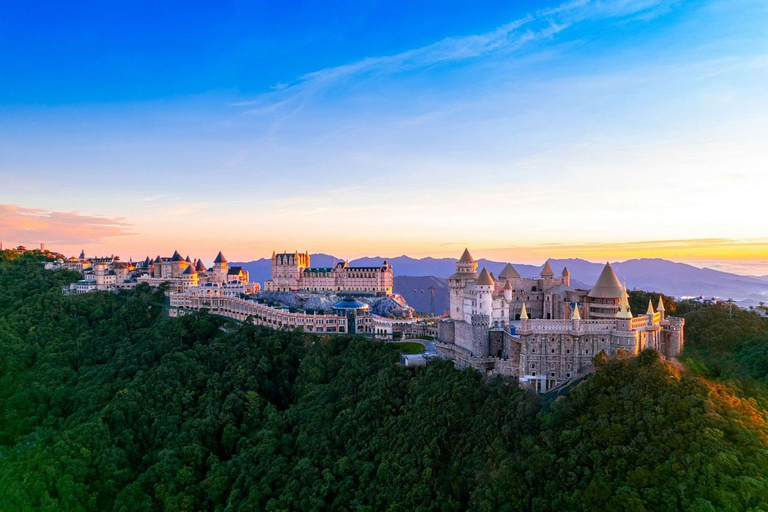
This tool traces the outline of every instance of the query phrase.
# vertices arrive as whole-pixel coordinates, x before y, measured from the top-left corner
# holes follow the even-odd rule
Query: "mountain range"
[[[629,288],[660,292],[679,298],[693,296],[732,298],[740,304],[746,306],[768,301],[768,276],[745,276],[656,258],[652,259],[633,259],[621,262],[611,263],[617,275]],[[448,308],[448,295],[447,278],[455,272],[455,258],[425,258],[417,259],[404,255],[392,258],[364,257],[349,261],[350,266],[379,266],[386,260],[392,264],[395,278],[394,291],[401,294],[417,311],[428,312],[430,306],[429,287],[435,287],[435,312],[439,314]],[[571,257],[571,259],[549,259],[554,274],[558,276],[566,266],[571,274],[571,287],[589,289],[593,285],[605,265]],[[233,263],[249,271],[251,280],[262,283],[271,278],[271,259],[263,258],[249,262]],[[311,254],[312,266],[329,267],[342,259],[326,254]],[[522,277],[537,277],[543,266],[512,263]],[[495,275],[499,274],[507,262],[478,259],[478,269],[486,268]]]

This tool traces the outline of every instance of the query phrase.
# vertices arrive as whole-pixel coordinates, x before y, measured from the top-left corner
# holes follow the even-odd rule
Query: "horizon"
[[[768,42],[761,28],[768,22],[768,6],[757,0],[682,2],[669,0],[573,1],[467,4],[459,3],[250,5],[233,2],[187,7],[138,3],[120,7],[91,2],[76,5],[7,3],[0,11],[0,179],[0,238],[5,246],[45,244],[67,254],[119,254],[135,260],[189,246],[205,261],[221,249],[231,261],[251,261],[280,247],[296,246],[353,259],[373,253],[400,253],[415,257],[457,257],[466,245],[476,258],[540,265],[547,259],[578,258],[593,261],[657,258],[744,275],[768,276],[768,227],[757,209],[768,186],[765,139],[768,134]]]

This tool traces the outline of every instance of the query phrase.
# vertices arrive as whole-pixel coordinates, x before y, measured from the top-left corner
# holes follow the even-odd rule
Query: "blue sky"
[[[322,251],[349,257],[365,254],[453,255],[468,244],[476,255],[539,263],[548,255],[617,259],[652,255],[767,275],[768,229],[760,208],[768,181],[765,162],[768,131],[768,5],[759,1],[578,0],[569,2],[381,2],[163,3],[3,3],[0,10],[0,213],[0,240],[30,244],[43,241],[69,252],[81,247],[139,257],[147,253],[228,251],[230,260],[261,257],[276,249]]]

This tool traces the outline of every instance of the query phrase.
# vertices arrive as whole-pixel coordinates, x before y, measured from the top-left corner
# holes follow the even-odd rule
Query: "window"
[[[569,371],[567,374],[566,372],[566,377],[569,378],[571,377],[571,373]]]
[[[568,354],[570,354],[570,349],[567,349],[566,352]]]
[[[553,371],[550,375],[551,377],[555,377],[555,373]]]
[[[555,353],[555,349],[551,349],[551,353],[554,354]]]
[[[532,376],[536,376],[536,372],[534,370],[531,374]]]

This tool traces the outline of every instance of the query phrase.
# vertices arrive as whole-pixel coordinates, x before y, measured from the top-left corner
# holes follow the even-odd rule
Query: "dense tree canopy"
[[[413,370],[400,367],[394,348],[355,336],[327,337],[230,324],[204,313],[169,320],[162,316],[162,297],[143,286],[128,294],[97,293],[69,297],[59,290],[77,274],[45,271],[34,255],[13,260],[0,255],[0,510],[396,510],[740,510],[768,508],[768,435],[763,407],[740,392],[698,376],[711,370],[700,356],[696,374],[659,360],[655,353],[601,363],[598,372],[558,399],[540,398],[498,379],[486,383],[477,372],[457,370],[446,360]],[[722,310],[692,320],[693,351],[705,344],[707,329],[715,329],[709,350],[729,350],[766,333],[763,324],[728,316],[730,328],[717,332]],[[732,363],[756,379],[765,378],[764,359],[739,352]]]

